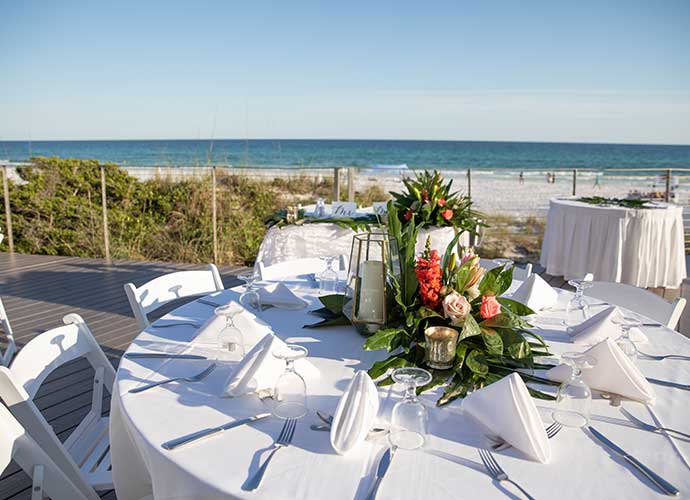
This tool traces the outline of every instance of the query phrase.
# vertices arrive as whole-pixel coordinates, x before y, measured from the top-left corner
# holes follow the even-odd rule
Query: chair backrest
[[[517,266],[511,261],[507,264],[513,267],[513,278],[522,281],[526,280],[532,273],[532,263],[527,263],[524,268]],[[499,259],[488,259],[480,258],[480,265],[488,271],[506,263],[506,262]]]
[[[115,378],[115,371],[82,318],[76,314],[69,314],[62,319],[65,325],[47,331],[34,338],[23,347],[16,356],[10,367],[0,367],[0,396],[11,412],[43,450],[53,461],[88,498],[99,498],[93,488],[82,474],[80,468],[83,464],[80,456],[73,457],[68,450],[80,450],[76,455],[88,455],[92,450],[78,449],[87,445],[88,438],[83,439],[83,430],[92,420],[101,419],[103,387],[111,392]],[[43,382],[53,371],[67,363],[81,357],[86,358],[95,371],[93,396],[91,410],[63,445],[38,409],[33,400]]]
[[[76,487],[24,429],[5,406],[0,405],[0,463],[0,473],[6,469],[13,459],[33,480],[31,498],[33,500],[42,500],[46,496],[55,500],[69,499],[82,500],[88,500],[86,496]]]
[[[8,367],[16,351],[16,346],[13,335],[13,332],[3,304],[0,298],[0,329],[4,334],[6,344],[5,351],[0,350],[0,365]]]
[[[320,258],[303,258],[280,262],[267,267],[260,260],[258,263],[259,276],[261,280],[272,281],[313,273],[318,274],[323,272],[326,268],[326,264],[324,260]],[[340,270],[347,269],[347,257],[341,254],[338,259],[339,263],[338,265]]]
[[[621,283],[595,281],[590,288],[584,290],[584,295],[599,299],[612,304],[617,305],[646,316],[667,326],[675,330],[686,303],[686,299],[678,298],[670,302],[647,290],[627,284]]]
[[[130,283],[125,284],[124,288],[134,315],[139,325],[143,329],[150,325],[147,315],[173,300],[182,298],[202,295],[225,289],[216,265],[209,264],[207,269],[201,270],[174,272],[160,276],[138,287]]]

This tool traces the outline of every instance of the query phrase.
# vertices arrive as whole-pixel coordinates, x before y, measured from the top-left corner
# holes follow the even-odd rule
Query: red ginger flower
[[[491,318],[501,313],[501,306],[498,302],[495,296],[483,296],[482,299],[480,309],[480,314],[482,318],[487,319]]]
[[[404,217],[405,221],[409,221],[412,217],[413,214],[412,214],[411,210],[407,209],[403,214],[403,219]]]
[[[453,211],[450,209],[446,209],[441,212],[441,216],[447,221],[449,221],[453,216]]]
[[[445,198],[440,198],[437,203],[438,203],[438,206],[442,207],[446,205],[446,201]]]
[[[419,282],[419,286],[420,294],[423,305],[435,310],[440,307],[442,299],[441,295],[442,283],[442,271],[440,265],[441,259],[438,250],[432,250],[429,255],[429,258],[419,257],[415,267],[415,272]]]

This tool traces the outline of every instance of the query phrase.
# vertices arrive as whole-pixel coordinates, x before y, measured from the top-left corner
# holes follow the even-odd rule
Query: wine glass
[[[554,420],[565,427],[582,427],[588,424],[592,395],[591,390],[582,379],[582,370],[593,368],[596,364],[596,359],[586,354],[575,352],[566,352],[561,357],[562,361],[571,367],[571,377],[559,386],[556,402],[556,407],[552,415]]]
[[[514,262],[512,259],[502,258],[497,258],[492,260],[499,266],[504,266],[504,270],[506,270],[514,266]]]
[[[428,416],[426,408],[417,397],[416,389],[429,383],[432,379],[431,373],[423,369],[414,367],[396,369],[392,375],[394,381],[405,386],[404,398],[394,406],[392,413],[392,423],[393,429],[389,437],[391,444],[400,448],[410,450],[417,449],[423,446],[426,440]]]
[[[262,306],[260,294],[257,288],[254,284],[259,277],[256,272],[251,271],[237,275],[239,279],[245,282],[245,289],[241,294],[239,300],[240,304],[246,308],[256,311],[261,311]]]
[[[273,408],[273,413],[276,417],[284,419],[293,418],[300,418],[307,414],[306,395],[306,384],[303,378],[295,371],[294,364],[295,360],[308,356],[308,351],[305,347],[294,344],[287,344],[273,352],[274,357],[284,360],[286,364],[285,370],[276,383],[273,397],[276,403]]]
[[[616,340],[616,342],[623,352],[634,361],[637,357],[638,351],[636,346],[630,337],[630,330],[633,328],[638,328],[642,326],[642,322],[636,318],[629,316],[621,316],[623,317],[614,318],[613,322],[621,327],[621,335]]]
[[[584,291],[594,285],[591,281],[581,278],[568,280],[568,283],[576,289],[574,295],[568,303],[566,307],[566,318],[565,322],[566,326],[575,326],[581,323],[589,317],[588,313],[589,307],[584,298]]]
[[[322,258],[326,264],[325,270],[319,275],[319,280],[320,288],[322,292],[337,292],[338,272],[333,268],[333,264],[336,260],[336,257],[328,256]]]
[[[237,304],[231,303],[223,306],[217,307],[214,311],[217,316],[225,317],[226,321],[225,325],[218,334],[217,341],[216,360],[220,362],[239,362],[245,355],[243,334],[240,329],[234,324],[234,317],[243,311]]]

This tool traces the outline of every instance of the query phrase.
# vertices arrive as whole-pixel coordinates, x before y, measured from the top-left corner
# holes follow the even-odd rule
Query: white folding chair
[[[210,263],[207,269],[201,270],[174,272],[160,276],[138,287],[130,283],[125,284],[124,288],[134,315],[141,329],[147,328],[150,324],[147,315],[153,312],[171,301],[182,298],[203,295],[218,291],[222,291],[224,287],[217,267]]]
[[[275,281],[291,277],[314,273],[319,274],[326,270],[326,264],[324,260],[320,258],[303,258],[280,262],[267,267],[260,260],[258,263],[259,275],[261,280],[271,281]],[[347,269],[347,257],[344,255],[339,255],[339,269],[343,270]]]
[[[31,500],[43,500],[46,496],[55,500],[87,500],[88,497],[84,495],[26,432],[5,406],[0,405],[0,473],[6,469],[12,460],[32,478]]]
[[[0,328],[4,334],[6,344],[5,351],[0,350],[0,365],[8,367],[16,351],[16,346],[13,335],[12,329],[1,299],[0,300]]]
[[[508,264],[513,267],[513,278],[522,281],[526,280],[532,273],[532,264],[530,263],[526,264],[524,268],[517,266],[512,262]],[[498,259],[488,259],[480,258],[480,265],[488,271],[497,267],[506,263]]]
[[[0,367],[0,397],[28,433],[70,480],[86,497],[94,500],[99,498],[95,490],[113,489],[110,458],[109,429],[109,418],[102,416],[103,388],[111,392],[115,378],[115,371],[82,318],[76,314],[68,314],[63,319],[65,325],[47,331],[34,338],[23,347],[15,357],[10,367]],[[84,356],[95,370],[91,410],[62,444],[35,404],[34,399],[41,385],[53,371],[67,363]]]
[[[605,302],[623,307],[648,317],[665,325],[675,330],[686,303],[686,299],[679,297],[670,303],[661,297],[647,290],[629,284],[621,283],[595,281],[590,288],[583,290],[586,296],[596,298]]]

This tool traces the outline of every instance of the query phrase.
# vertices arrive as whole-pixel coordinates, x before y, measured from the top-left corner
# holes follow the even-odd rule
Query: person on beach
[[[601,188],[600,180],[600,176],[598,172],[595,177],[594,183],[594,187]]]
[[[524,172],[522,171],[520,171],[519,176],[519,184],[524,184]]]

